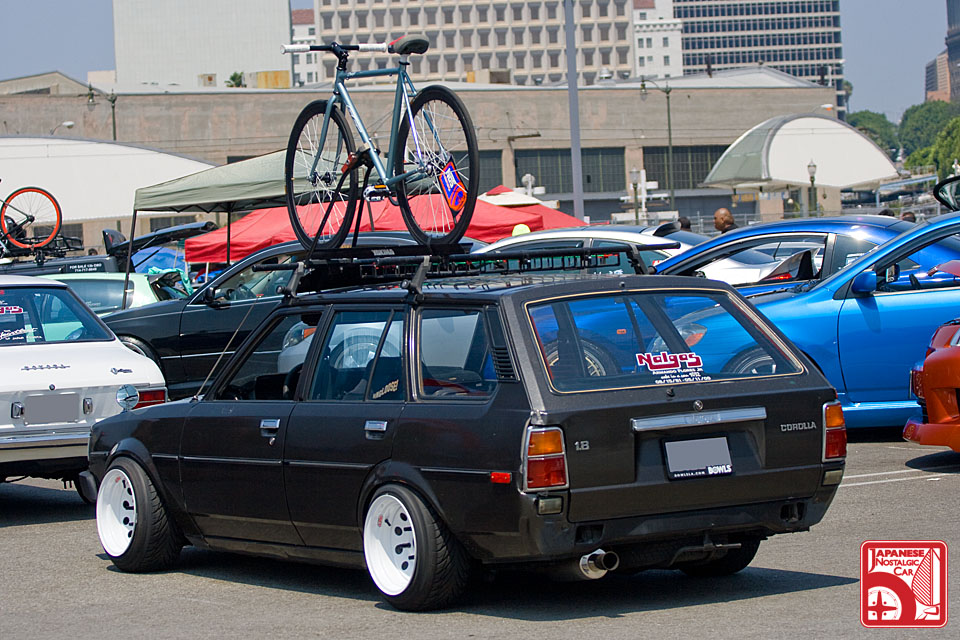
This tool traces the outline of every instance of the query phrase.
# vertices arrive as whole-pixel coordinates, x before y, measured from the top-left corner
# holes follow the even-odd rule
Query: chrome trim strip
[[[692,426],[739,422],[758,420],[766,420],[767,414],[764,407],[730,409],[714,411],[675,414],[645,418],[632,418],[630,422],[633,430],[637,432],[652,430],[678,428]]]
[[[0,449],[8,449],[31,448],[40,449],[52,447],[86,446],[89,441],[89,431],[79,434],[74,433],[60,434],[35,434],[18,436],[14,435],[0,437]]]
[[[260,459],[238,458],[224,458],[201,456],[182,456],[181,462],[200,463],[227,464],[239,464],[255,466],[281,466],[283,462],[279,459]]]
[[[367,470],[372,468],[373,464],[351,463],[323,462],[300,460],[285,460],[284,464],[291,467],[310,468],[338,469],[345,470]]]

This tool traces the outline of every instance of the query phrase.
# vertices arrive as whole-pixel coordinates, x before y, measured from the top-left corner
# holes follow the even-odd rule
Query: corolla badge
[[[120,368],[111,368],[110,370],[112,374],[117,375],[117,374],[126,373],[133,373],[132,369]]]
[[[58,369],[65,369],[70,368],[70,365],[58,364],[41,364],[39,365],[26,365],[21,368],[22,371],[51,370]]]

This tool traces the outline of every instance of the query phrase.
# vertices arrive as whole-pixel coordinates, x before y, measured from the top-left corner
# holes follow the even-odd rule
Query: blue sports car
[[[809,357],[837,389],[848,427],[900,426],[919,409],[909,390],[909,373],[913,364],[922,358],[931,334],[941,323],[955,318],[960,307],[960,279],[938,268],[960,258],[960,214],[949,214],[920,225],[906,223],[906,231],[887,242],[870,250],[821,280],[751,295],[749,300]],[[736,366],[776,373],[776,363],[759,352],[753,356],[746,342],[743,346],[729,345],[732,354],[737,354]],[[689,333],[699,334],[704,344],[709,343],[710,331],[724,321],[705,310],[688,315]],[[831,264],[832,256],[824,255],[824,265]],[[894,222],[887,227],[902,226]]]
[[[865,253],[905,231],[914,228],[914,224],[886,216],[865,215],[786,220],[749,226],[723,234],[657,264],[657,273],[672,275],[700,275],[725,281],[736,286],[751,285],[747,292],[779,287],[785,282],[823,279],[839,271]],[[725,264],[735,260],[740,265],[737,269],[723,268]]]

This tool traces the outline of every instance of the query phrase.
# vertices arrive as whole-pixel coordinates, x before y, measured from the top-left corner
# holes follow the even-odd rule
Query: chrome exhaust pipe
[[[591,553],[582,556],[579,561],[578,565],[580,572],[584,578],[592,580],[598,579],[603,577],[610,571],[617,569],[619,565],[619,556],[614,552],[605,552],[601,548]]]

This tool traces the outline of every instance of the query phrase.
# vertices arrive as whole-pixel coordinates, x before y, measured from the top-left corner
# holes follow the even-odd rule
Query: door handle
[[[272,438],[276,436],[280,426],[280,419],[262,419],[260,423],[260,436]]]
[[[379,421],[369,420],[365,422],[364,430],[368,433],[384,433],[387,429],[387,421]]]

